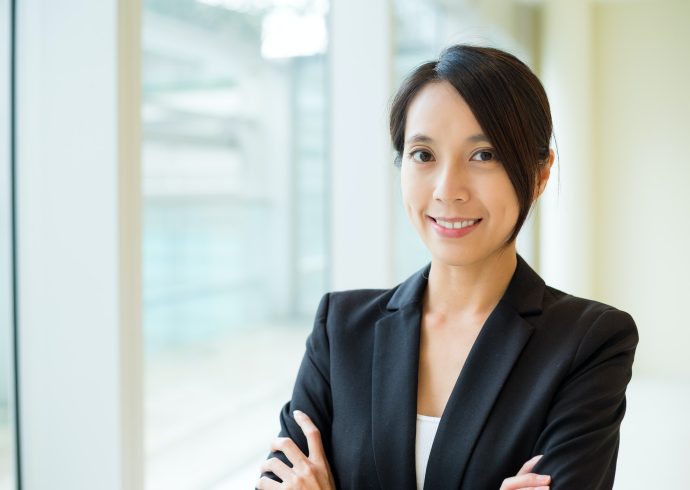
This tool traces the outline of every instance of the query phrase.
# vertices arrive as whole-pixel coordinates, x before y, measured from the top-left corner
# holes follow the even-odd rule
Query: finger
[[[296,409],[293,413],[296,421],[304,433],[307,439],[309,454],[309,458],[316,462],[322,462],[325,458],[323,446],[319,429],[306,414]]]
[[[531,473],[520,475],[505,479],[499,490],[519,490],[525,488],[534,489],[535,487],[546,486],[550,484],[551,480],[550,475],[542,475]]]
[[[275,481],[270,478],[264,476],[259,479],[255,485],[255,488],[259,490],[279,490],[281,483]]]
[[[550,490],[550,487],[548,486],[540,486],[538,487],[524,487],[516,490]]]
[[[280,437],[273,440],[271,447],[271,451],[281,451],[294,466],[302,461],[308,459],[292,439],[285,437]]]
[[[273,457],[263,462],[260,469],[262,473],[268,472],[272,472],[282,480],[285,481],[291,479],[292,474],[293,470],[282,461],[280,459]]]
[[[526,474],[531,472],[533,468],[536,464],[542,457],[544,455],[539,455],[535,456],[524,464],[517,474],[517,475],[521,475]]]

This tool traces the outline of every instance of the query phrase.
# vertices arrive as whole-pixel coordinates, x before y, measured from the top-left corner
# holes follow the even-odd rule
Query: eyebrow
[[[466,141],[474,143],[482,142],[486,142],[488,143],[490,142],[488,137],[482,133],[478,133],[467,138]]]
[[[430,136],[420,133],[416,133],[406,140],[405,144],[418,143],[432,143],[435,141]],[[465,141],[473,143],[482,142],[490,142],[487,136],[482,133],[479,133],[468,137]]]

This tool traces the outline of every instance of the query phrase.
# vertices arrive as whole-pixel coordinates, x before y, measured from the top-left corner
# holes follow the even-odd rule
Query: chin
[[[441,263],[449,266],[458,267],[468,266],[478,262],[487,257],[475,251],[470,250],[461,252],[438,251],[437,253],[432,252],[432,257],[434,262]]]
[[[514,251],[512,246],[513,242],[488,250],[484,249],[480,249],[476,247],[464,247],[461,249],[452,250],[446,249],[439,249],[439,247],[430,248],[433,261],[455,267],[471,266],[489,259],[498,257],[502,254]]]

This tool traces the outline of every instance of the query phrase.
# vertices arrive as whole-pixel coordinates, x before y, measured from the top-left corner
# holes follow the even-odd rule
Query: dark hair
[[[394,97],[390,112],[390,134],[396,153],[395,164],[400,167],[404,145],[406,118],[409,105],[421,88],[429,83],[447,81],[453,86],[468,105],[482,129],[491,142],[517,194],[520,210],[516,224],[508,242],[514,241],[528,215],[538,181],[539,170],[549,159],[549,145],[552,134],[552,122],[549,104],[544,88],[534,73],[522,62],[514,56],[498,49],[465,45],[453,45],[444,50],[438,60],[425,63],[416,68],[404,81]]]

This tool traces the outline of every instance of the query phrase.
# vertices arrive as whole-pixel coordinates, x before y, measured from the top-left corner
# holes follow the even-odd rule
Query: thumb
[[[524,463],[524,464],[516,476],[522,475],[525,474],[530,473],[539,460],[541,459],[543,455],[537,455],[531,459]]]

